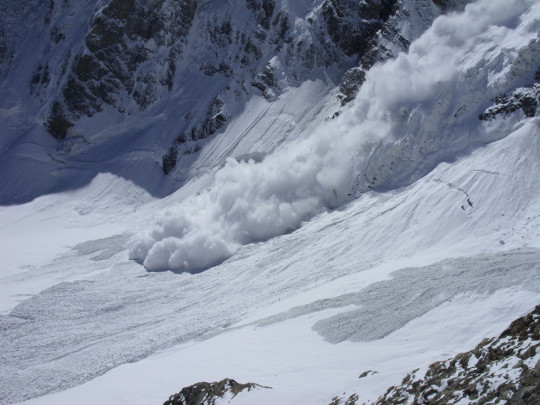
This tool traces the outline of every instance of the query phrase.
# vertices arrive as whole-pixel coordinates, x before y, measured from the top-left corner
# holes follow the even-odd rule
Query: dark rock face
[[[162,167],[165,174],[167,174],[173,170],[175,168],[178,157],[178,151],[176,147],[172,146],[169,150],[162,158]]]
[[[208,106],[206,116],[190,116],[189,123],[179,134],[163,158],[163,170],[167,174],[174,170],[176,161],[184,155],[193,153],[203,139],[207,138],[226,125],[230,117],[227,111],[233,94],[236,101],[252,94],[259,94],[271,102],[283,87],[305,80],[315,68],[335,66],[346,68],[360,56],[369,41],[375,34],[388,10],[388,5],[395,1],[371,2],[365,4],[352,1],[326,1],[320,9],[315,10],[307,20],[310,25],[309,31],[299,36],[296,29],[292,23],[296,18],[288,9],[281,9],[274,0],[245,0],[245,6],[256,25],[251,30],[240,28],[234,16],[226,17],[226,12],[213,16],[205,28],[212,47],[220,47],[223,51],[221,55],[200,65],[200,71],[210,77],[222,76],[229,79],[229,89],[224,89]],[[270,61],[276,55],[280,61],[279,67],[273,66]],[[222,104],[216,105],[215,100],[221,100]],[[347,91],[345,82],[342,87]]]
[[[356,67],[347,71],[343,76],[340,83],[339,88],[340,92],[345,96],[342,100],[342,105],[354,100],[358,92],[359,88],[365,80],[366,71],[358,67]]]
[[[414,3],[415,9],[411,9],[411,4],[403,1],[393,1],[371,0],[358,5],[358,11],[361,17],[378,19],[376,23],[372,26],[375,30],[370,33],[365,32],[351,35],[351,30],[347,28],[343,31],[348,38],[348,44],[352,41],[356,43],[353,49],[360,49],[358,64],[343,75],[340,85],[340,90],[343,95],[341,99],[342,106],[354,99],[360,87],[364,81],[365,74],[375,63],[382,62],[396,56],[400,52],[406,52],[409,48],[410,43],[426,29],[436,17],[445,12],[454,10],[464,6],[467,0],[420,0]],[[414,21],[405,26],[399,23],[410,18],[412,14],[417,14]],[[332,22],[336,19],[329,18]],[[332,27],[337,26],[333,22]],[[360,37],[364,39],[353,39]]]
[[[13,57],[14,52],[13,47],[13,41],[9,34],[9,30],[12,29],[12,25],[10,24],[10,20],[14,20],[17,13],[22,11],[16,9],[12,4],[5,2],[0,9],[0,79],[3,79],[7,72]]]
[[[458,355],[453,359],[432,363],[424,377],[417,377],[416,371],[405,377],[401,385],[392,387],[374,403],[381,405],[398,404],[429,404],[433,405],[454,404],[462,401],[475,404],[504,403],[513,405],[524,404],[531,405],[540,403],[540,356],[536,353],[540,346],[540,305],[533,312],[515,321],[497,338],[485,339],[473,350]]]
[[[162,167],[165,174],[170,173],[176,166],[177,161],[179,157],[179,150],[182,145],[182,151],[183,155],[187,155],[198,152],[200,149],[199,141],[203,140],[214,134],[218,130],[224,126],[228,119],[227,115],[223,108],[225,103],[217,96],[209,106],[204,119],[200,127],[192,127],[190,131],[183,132],[174,140],[172,145],[162,159]]]
[[[41,118],[49,133],[57,139],[76,137],[92,140],[93,135],[102,130],[99,116],[107,116],[106,122],[136,122],[140,115],[153,116],[162,115],[167,122],[156,148],[160,152],[163,173],[171,173],[180,159],[199,150],[207,138],[225,127],[244,101],[253,95],[260,95],[272,103],[286,87],[296,86],[308,79],[320,68],[328,69],[336,82],[344,72],[340,85],[342,105],[354,99],[368,69],[375,63],[395,55],[398,50],[407,50],[411,38],[408,20],[410,13],[421,16],[414,21],[414,30],[421,33],[443,11],[464,0],[422,0],[418,2],[393,0],[322,0],[306,11],[274,0],[248,0],[210,3],[197,0],[108,0],[101,2],[85,0],[89,14],[85,38],[73,38],[82,31],[69,31],[69,17],[79,6],[69,1],[44,3],[41,18],[47,39],[63,50],[58,55],[54,53],[55,46],[47,48],[43,57],[44,63],[33,74],[30,85],[33,94],[40,97],[41,105],[50,105]],[[9,46],[4,46],[0,27],[0,58],[9,58]],[[191,99],[196,92],[194,102],[181,101]],[[82,148],[93,147],[91,141]]]
[[[59,102],[54,102],[53,105],[50,117],[45,124],[45,126],[51,135],[58,139],[65,139],[66,135],[69,128],[73,127],[74,124],[63,117],[66,115],[63,105]]]
[[[397,2],[396,0],[373,0],[366,2],[362,2],[346,0],[327,0],[323,3],[322,10],[322,14],[327,25],[328,29],[328,33],[333,42],[339,46],[347,55],[362,54],[367,46],[372,37],[382,24],[388,17],[392,8]],[[369,21],[369,23],[357,24],[357,20]]]
[[[200,382],[184,388],[178,393],[171,396],[168,400],[164,402],[164,405],[214,405],[218,398],[222,398],[227,394],[231,395],[233,399],[239,393],[247,390],[248,392],[254,389],[268,389],[271,387],[265,387],[252,383],[241,384],[232,379],[225,379],[221,381],[212,383],[204,382]]]
[[[351,394],[347,399],[343,398],[341,398],[337,396],[333,398],[329,405],[356,405],[359,398],[360,397],[356,394]]]
[[[271,102],[284,86],[295,85],[307,79],[314,69],[333,67],[343,71],[358,61],[397,0],[372,0],[360,3],[352,0],[326,0],[307,16],[295,16],[294,10],[273,0],[246,0],[232,4],[222,3],[214,10],[206,3],[195,0],[109,0],[91,19],[82,49],[66,55],[60,90],[56,91],[44,125],[55,138],[67,138],[71,129],[78,130],[80,118],[91,117],[105,109],[115,110],[124,118],[149,110],[160,100],[186,90],[191,85],[184,80],[204,80],[200,73],[209,79],[208,87],[215,89],[213,94],[206,94],[194,111],[180,111],[181,117],[188,113],[189,119],[179,122],[174,132],[179,133],[163,156],[163,171],[169,174],[174,168],[178,158],[194,151],[195,147],[178,147],[207,138],[225,125],[229,116],[227,109],[253,94],[259,94]],[[69,4],[51,2],[47,8],[50,40],[55,43],[71,41],[62,24],[62,13],[69,14]],[[48,80],[43,69],[36,72],[31,82],[36,86]],[[345,82],[342,87],[351,97],[354,92]],[[306,18],[306,23],[298,24],[299,18]],[[274,58],[280,61],[274,65],[270,62]],[[352,72],[350,78],[357,78]],[[222,100],[218,107],[216,100]]]
[[[264,29],[269,30],[271,25],[272,17],[276,8],[276,4],[274,0],[246,0],[246,4],[247,8],[254,12],[257,23],[261,25]]]
[[[5,68],[9,63],[11,59],[11,56],[8,43],[7,43],[5,31],[4,31],[3,27],[0,27],[0,77],[1,77],[5,74],[4,72]]]
[[[480,114],[479,119],[486,121],[503,114],[505,115],[513,113],[520,110],[528,117],[535,117],[538,113],[538,107],[540,104],[540,84],[536,83],[528,87],[519,88],[510,95],[504,94],[495,97],[493,106],[490,107]]]
[[[101,111],[105,105],[110,105],[120,110],[127,99],[133,99],[140,109],[145,109],[156,100],[158,87],[165,86],[172,90],[172,80],[175,70],[175,62],[194,17],[197,6],[196,0],[171,1],[167,0],[156,0],[149,2],[138,0],[112,0],[104,9],[95,15],[86,38],[86,49],[76,59],[60,100],[55,102],[61,105],[52,109],[46,125],[53,136],[64,139],[71,122],[83,116],[90,117]],[[167,48],[165,55],[160,51]]]

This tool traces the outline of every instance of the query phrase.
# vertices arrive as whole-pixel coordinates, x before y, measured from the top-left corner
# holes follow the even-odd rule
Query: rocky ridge
[[[214,81],[216,89],[198,114],[187,110],[181,114],[188,117],[173,145],[204,138],[212,134],[223,125],[227,114],[223,110],[224,99],[238,99],[259,92],[270,100],[281,87],[303,81],[318,67],[345,69],[360,54],[388,14],[386,10],[391,1],[375,2],[359,5],[351,1],[333,1],[315,2],[306,15],[295,15],[292,11],[277,5],[274,0],[247,0],[235,5],[191,0],[178,2],[159,0],[148,2],[132,0],[111,0],[108,4],[96,10],[89,25],[83,49],[67,61],[66,78],[60,97],[55,99],[45,123],[50,134],[63,140],[81,117],[92,117],[111,105],[120,114],[132,115],[141,110],[147,110],[168,92],[181,91],[183,77],[196,75],[198,80]],[[65,41],[67,37],[57,23],[51,27],[56,42]],[[51,2],[50,9],[53,14],[61,7],[70,7],[69,2],[59,5]],[[43,66],[34,76],[42,76]],[[275,77],[285,77],[280,83]],[[52,25],[52,20],[43,21]]]
[[[504,93],[495,97],[494,100],[494,104],[479,115],[479,120],[487,121],[501,115],[508,115],[521,110],[525,116],[530,118],[538,115],[538,108],[540,104],[540,83],[533,83],[535,84],[525,87],[521,87],[517,89],[510,95]]]
[[[200,382],[184,388],[178,393],[171,396],[163,405],[215,405],[217,401],[226,397],[232,399],[242,392],[263,389],[270,389],[270,387],[266,387],[253,383],[241,384],[232,379],[225,379],[218,382],[209,383],[207,382]]]
[[[385,394],[378,398],[373,404],[380,405],[415,404],[438,405],[448,405],[462,403],[482,405],[487,404],[531,405],[540,403],[540,306],[537,306],[531,313],[512,322],[506,330],[497,338],[486,338],[473,350],[459,354],[452,359],[436,362],[430,365],[424,373],[417,369],[406,376],[400,385],[390,387]],[[358,395],[353,394],[346,398],[335,397],[330,405],[357,405]]]
[[[294,7],[271,0],[246,0],[234,3],[196,0],[119,0],[74,2],[69,0],[27,3],[22,11],[18,11],[16,2],[8,0],[0,19],[5,27],[20,25],[38,27],[33,37],[20,35],[14,30],[0,32],[1,77],[7,83],[13,75],[24,76],[18,54],[19,49],[32,43],[39,63],[27,74],[28,99],[36,103],[37,117],[66,150],[84,150],[96,146],[98,133],[112,123],[121,122],[135,126],[143,116],[150,117],[165,113],[167,118],[156,146],[161,152],[161,167],[166,174],[174,170],[179,161],[191,161],[207,138],[226,126],[250,96],[259,95],[271,102],[287,87],[296,86],[313,77],[322,68],[339,87],[343,104],[353,99],[367,70],[375,63],[393,56],[405,49],[438,15],[461,5],[462,0],[412,2],[407,0],[314,0]],[[199,95],[194,104],[192,94]],[[62,158],[70,161],[69,153]]]
[[[401,52],[406,52],[409,48],[410,43],[419,37],[431,24],[436,17],[444,13],[462,9],[470,1],[466,0],[423,0],[415,2],[400,1],[383,4],[384,23],[369,40],[365,45],[356,66],[352,67],[343,74],[339,84],[341,105],[345,105],[355,98],[361,85],[364,81],[366,73],[376,63],[382,62],[395,57]]]

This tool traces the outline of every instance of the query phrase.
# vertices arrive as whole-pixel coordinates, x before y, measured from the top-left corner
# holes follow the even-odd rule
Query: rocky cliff
[[[497,338],[484,339],[475,349],[458,355],[452,359],[431,364],[424,376],[417,375],[418,370],[405,377],[401,385],[389,388],[387,392],[376,401],[376,405],[389,404],[455,404],[459,403],[482,404],[538,404],[540,400],[540,356],[537,351],[540,346],[540,305],[533,312],[516,320]]]
[[[242,384],[232,379],[225,379],[218,382],[209,383],[207,382],[200,382],[184,388],[178,393],[171,396],[163,405],[214,405],[221,400],[227,400],[232,401],[238,395],[243,392],[247,393],[253,390],[268,389],[272,388],[266,387],[253,383]]]
[[[375,63],[394,56],[425,30],[437,15],[462,6],[463,0],[434,1],[386,0],[354,1],[350,0],[314,0],[290,3],[271,0],[246,0],[235,2],[211,0],[138,0],[30,1],[21,6],[13,0],[8,0],[0,14],[0,91],[5,101],[3,108],[11,109],[5,125],[10,144],[28,142],[29,133],[37,136],[37,124],[59,141],[51,153],[62,170],[73,165],[91,172],[110,170],[96,156],[106,156],[109,161],[122,154],[122,162],[144,155],[167,175],[179,167],[189,167],[209,137],[227,126],[252,97],[262,97],[272,104],[285,90],[324,76],[329,90],[336,86],[342,105],[353,99],[367,71]],[[130,167],[119,174],[132,178],[134,168]],[[152,164],[146,162],[138,171],[154,170]],[[14,104],[25,107],[15,115]],[[152,181],[159,181],[157,171]]]

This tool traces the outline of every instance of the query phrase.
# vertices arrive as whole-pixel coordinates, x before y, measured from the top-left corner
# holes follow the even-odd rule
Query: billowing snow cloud
[[[505,38],[521,36],[521,44],[538,35],[531,24],[520,23],[519,17],[524,13],[538,17],[540,7],[530,0],[484,0],[467,6],[464,12],[440,17],[424,35],[412,44],[408,54],[401,54],[395,59],[374,67],[370,72],[352,108],[338,119],[328,123],[307,137],[286,143],[261,162],[238,162],[231,158],[216,175],[211,188],[168,209],[159,216],[151,230],[137,236],[131,241],[130,258],[142,262],[148,270],[170,269],[191,271],[212,266],[230,257],[244,244],[264,240],[294,230],[319,210],[340,206],[347,201],[362,175],[374,146],[394,142],[402,137],[403,132],[421,130],[422,122],[411,118],[412,112],[424,105],[436,105],[441,98],[463,98],[474,104],[486,99],[486,86],[496,86],[497,74],[479,65],[468,70],[485,76],[481,89],[461,89],[467,79],[463,62],[483,53],[485,59],[499,52]],[[430,107],[428,118],[436,124],[439,118]],[[506,67],[503,62],[494,64],[502,75]],[[472,125],[478,126],[475,114]]]

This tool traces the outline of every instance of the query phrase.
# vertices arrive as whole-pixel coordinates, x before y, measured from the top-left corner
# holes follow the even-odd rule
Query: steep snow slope
[[[477,118],[491,103],[491,98],[526,84],[532,84],[540,62],[540,46],[536,21],[540,16],[540,6],[530,3],[480,2],[466,7],[464,13],[440,17],[427,32],[411,45],[410,52],[371,69],[352,107],[335,122],[319,125],[313,133],[284,144],[261,162],[228,160],[224,168],[217,172],[211,188],[167,210],[150,231],[135,239],[130,251],[130,257],[141,262],[149,270],[170,269],[192,271],[216,264],[234,254],[241,245],[266,239],[293,230],[320,209],[338,207],[363,191],[374,188],[395,188],[409,184],[425,174],[439,162],[453,159],[481,144],[505,136],[515,118],[485,123]]]
[[[473,347],[482,337],[498,334],[512,319],[533,309],[540,297],[540,188],[534,174],[539,172],[540,119],[513,108],[487,121],[477,120],[499,90],[512,93],[532,82],[539,64],[538,36],[539,6],[533,2],[480,1],[462,13],[441,18],[412,46],[409,54],[373,68],[355,105],[319,129],[335,106],[325,95],[331,82],[319,70],[315,79],[283,92],[271,105],[260,97],[251,98],[223,134],[234,142],[226,143],[216,136],[199,153],[200,174],[168,198],[156,199],[137,185],[112,174],[101,174],[77,190],[43,196],[19,206],[0,207],[0,248],[5,264],[0,275],[0,403],[12,403],[32,398],[31,403],[159,403],[178,390],[199,380],[221,380],[224,376],[274,387],[234,399],[240,403],[327,403],[336,395],[355,392],[372,401],[411,370]],[[192,272],[150,272],[126,257],[130,237],[148,229],[159,212],[152,240],[162,227],[177,230],[192,202],[201,203],[193,236],[209,244],[222,228],[241,239],[222,263],[199,273],[198,266],[177,266]],[[260,230],[240,215],[255,208],[266,210],[261,217],[274,228]],[[237,216],[207,209],[215,196],[238,206]],[[212,246],[194,246],[200,268],[213,263]],[[140,130],[121,126],[101,135],[120,150],[124,140],[111,135]],[[306,217],[291,218],[286,204],[293,206],[298,200],[307,202]],[[140,161],[136,150],[129,153],[124,166],[135,169]],[[205,162],[222,162],[229,153],[239,160],[227,160],[223,169],[207,168]],[[306,109],[291,111],[294,100],[306,100]],[[369,369],[380,372],[359,380],[358,376]],[[363,132],[380,134],[367,144]],[[294,183],[305,167],[309,175]],[[244,138],[258,147],[241,144]],[[252,242],[276,235],[265,242]]]
[[[438,15],[462,4],[463,0],[437,1],[385,0],[365,2],[324,0],[278,1],[273,0],[205,1],[136,0],[28,1],[5,0],[0,15],[0,122],[2,126],[0,204],[25,202],[45,193],[72,189],[88,183],[98,172],[110,172],[130,180],[157,196],[167,195],[194,176],[220,166],[224,158],[235,152],[240,136],[250,134],[242,143],[243,151],[270,152],[280,140],[298,135],[302,128],[301,124],[284,115],[273,124],[256,118],[262,115],[272,117],[294,102],[297,117],[304,109],[306,118],[319,110],[321,101],[337,84],[346,70],[356,65],[365,53],[372,53],[372,63],[384,58],[375,54],[381,49],[405,49]],[[256,104],[252,126],[245,119],[238,127],[238,116],[253,111],[254,99]],[[205,145],[217,139],[220,152],[201,153]],[[335,92],[332,97],[335,113],[340,103]],[[348,78],[349,87],[357,88],[359,83]],[[392,44],[401,37],[399,47]],[[228,129],[233,120],[236,126]],[[393,34],[384,36],[389,29]]]

